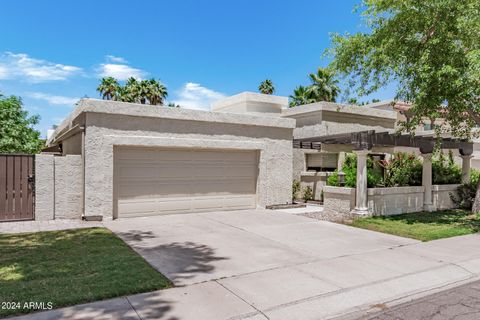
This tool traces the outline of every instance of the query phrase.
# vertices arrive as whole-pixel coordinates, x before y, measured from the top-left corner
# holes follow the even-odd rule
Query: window
[[[307,169],[308,171],[329,172],[333,171],[337,168],[338,158],[338,154],[334,153],[316,153],[312,154],[306,154]]]

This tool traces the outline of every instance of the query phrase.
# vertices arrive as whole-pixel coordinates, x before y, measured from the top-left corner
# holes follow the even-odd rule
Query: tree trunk
[[[476,193],[473,205],[472,206],[472,213],[476,213],[480,212],[480,178],[479,181],[477,184]]]

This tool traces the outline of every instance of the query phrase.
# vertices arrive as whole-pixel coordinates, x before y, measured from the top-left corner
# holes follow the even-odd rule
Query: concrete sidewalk
[[[158,319],[176,320],[196,319],[276,319],[280,320],[299,319],[327,319],[381,310],[385,305],[391,305],[462,283],[477,279],[480,275],[480,234],[421,243],[417,241],[283,213],[251,210],[233,213],[221,212],[119,220],[103,223],[115,232],[156,268],[165,274],[179,287],[45,312],[25,317],[31,319]]]

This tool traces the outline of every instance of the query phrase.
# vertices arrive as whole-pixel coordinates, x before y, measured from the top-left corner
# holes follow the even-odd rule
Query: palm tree
[[[150,105],[161,105],[163,104],[165,99],[168,95],[168,93],[167,89],[161,82],[154,79],[147,80],[148,84],[148,91],[147,96],[146,96],[149,101]]]
[[[258,89],[262,94],[266,94],[270,95],[274,93],[275,89],[273,82],[269,79],[265,79],[267,80],[262,81],[259,86]]]
[[[118,91],[120,87],[118,82],[115,78],[111,77],[103,77],[100,84],[97,88],[98,93],[99,92],[102,97],[102,99],[110,100],[114,99],[117,95]]]
[[[129,78],[128,78],[124,87],[122,91],[121,101],[135,103],[140,101],[140,86],[139,82],[136,78],[132,77],[131,77]]]
[[[289,95],[291,100],[289,104],[289,107],[295,107],[295,106],[308,104],[316,102],[316,101],[312,96],[307,87],[301,86],[299,86],[295,89],[294,90],[293,95]]]
[[[317,73],[310,73],[309,77],[312,83],[307,89],[316,102],[321,101],[335,102],[340,90],[338,86],[338,80],[335,79],[335,73],[331,69],[325,68],[318,68]]]
[[[148,97],[150,96],[151,88],[150,81],[148,80],[143,80],[138,83],[138,97],[141,104],[146,104],[147,98]]]

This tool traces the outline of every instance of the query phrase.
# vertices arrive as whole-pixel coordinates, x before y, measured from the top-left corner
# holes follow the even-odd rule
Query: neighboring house
[[[327,102],[320,102],[307,105],[299,106],[284,110],[282,116],[288,118],[296,119],[296,127],[294,131],[294,137],[298,139],[370,130],[376,130],[377,132],[394,131],[396,120],[396,115],[393,111],[373,110],[359,106],[345,105]],[[310,186],[313,191],[315,199],[321,199],[322,195],[322,189],[326,182],[328,175],[336,169],[341,167],[345,154],[339,150],[338,146],[324,144],[321,151],[308,149],[293,149],[293,179],[297,180],[301,182],[302,187]]]
[[[365,105],[364,107],[380,110],[394,111],[397,115],[397,120],[396,129],[400,122],[407,121],[411,116],[411,105],[404,102],[394,102],[393,99]],[[440,118],[435,119],[423,118],[421,124],[416,128],[415,133],[416,135],[429,136],[436,136],[435,129],[436,126],[445,126],[445,122],[444,119]],[[472,168],[480,169],[480,138],[473,138],[474,146],[473,158],[471,160],[471,164]],[[463,161],[459,158],[457,153],[455,160],[459,165]],[[447,134],[442,134],[443,137],[448,137],[451,135]]]

